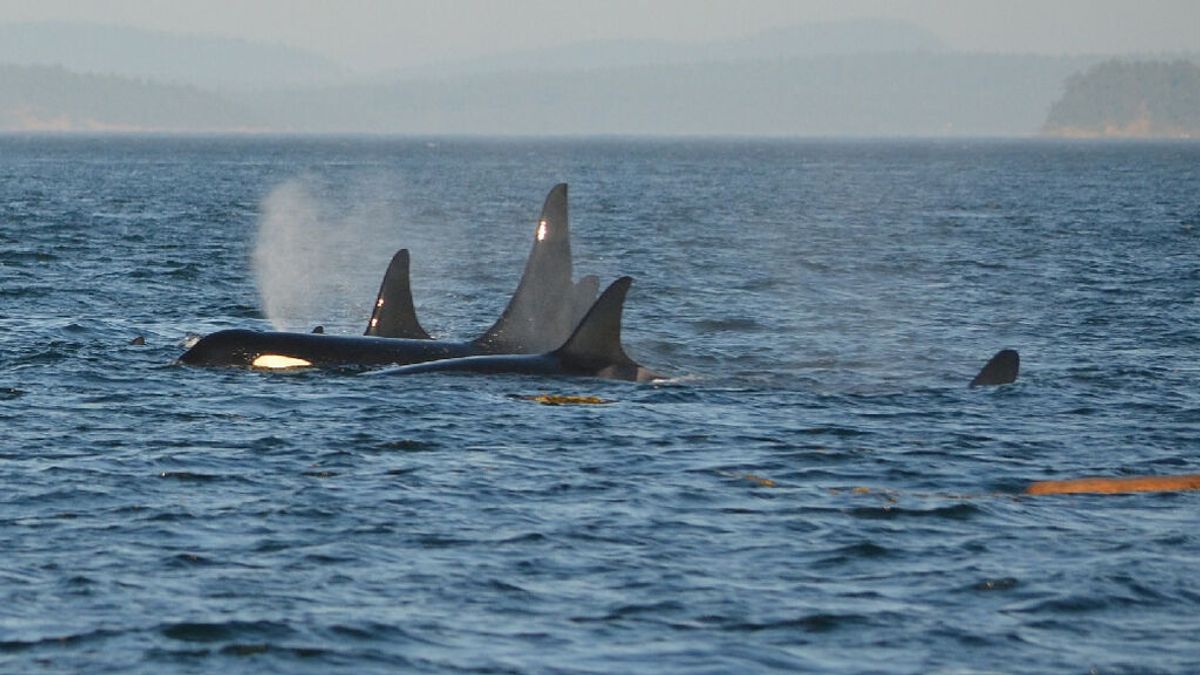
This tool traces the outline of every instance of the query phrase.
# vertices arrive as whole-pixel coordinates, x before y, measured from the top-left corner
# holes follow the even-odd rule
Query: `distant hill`
[[[560,72],[479,74],[403,81],[384,86],[346,86],[257,94],[252,102],[261,115],[291,130],[326,132],[346,130],[424,134],[580,134],[866,136],[1034,135],[1067,76],[1096,62],[1095,58],[983,55],[952,53],[834,55],[748,62],[637,66]]]
[[[699,135],[902,136],[1029,135],[1036,133],[1067,75],[1092,65],[1088,59],[946,54],[842,55],[753,62],[647,66],[557,72],[480,74],[379,84],[222,91],[115,76],[74,73],[58,66],[0,66],[0,130],[122,131],[268,131],[272,132],[527,135]]]
[[[307,51],[280,45],[268,45],[227,38],[184,35],[90,23],[60,22],[0,23],[0,64],[59,66],[75,72],[115,75],[210,87],[286,86],[332,83],[346,77],[346,69],[329,59]]]
[[[408,69],[391,74],[394,79],[428,79],[479,74],[600,70],[623,67],[745,62],[834,55],[943,52],[946,48],[942,40],[931,32],[905,22],[879,19],[811,23],[778,28],[735,39],[698,42],[676,42],[660,40],[616,40],[596,41],[490,55],[486,57]]]
[[[85,75],[70,72],[60,67],[0,65],[0,131],[129,131],[152,132],[193,131],[226,131],[262,129],[267,126],[244,106],[216,94],[188,86],[158,84],[116,76]]]
[[[1057,57],[950,52],[935,35],[901,22],[855,21],[786,27],[738,39],[703,43],[607,42],[551,48],[410,71],[392,79],[367,81],[314,54],[283,47],[85,24],[12,24],[0,27],[0,130],[353,133],[520,135],[655,135],[902,136],[1023,136],[1039,132],[1101,135],[1117,131],[1173,135],[1191,134],[1197,110],[1194,65],[1105,63],[1104,56]]]
[[[1067,79],[1063,95],[1051,108],[1044,126],[1044,132],[1053,135],[1080,137],[1200,137],[1200,66],[1187,61],[1134,61],[1110,60],[1093,66],[1084,72],[1074,74]]]

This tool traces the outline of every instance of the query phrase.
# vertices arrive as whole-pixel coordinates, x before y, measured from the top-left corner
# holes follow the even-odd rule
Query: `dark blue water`
[[[1019,494],[1030,481],[1077,476],[1200,473],[1200,145],[1025,142],[700,142],[77,138],[0,138],[0,672],[360,672],[1194,672],[1200,669],[1200,493],[1033,497]],[[194,336],[229,326],[269,327],[263,308],[270,298],[290,298],[283,326],[361,333],[379,277],[396,247],[411,247],[417,308],[426,327],[447,338],[470,338],[492,323],[516,284],[542,198],[555,182],[569,181],[577,272],[636,277],[624,318],[627,351],[673,381],[653,386],[586,380],[428,375],[404,379],[321,372],[273,373],[192,369],[171,364]],[[259,231],[289,232],[300,292],[258,279]],[[1020,349],[1023,375],[1014,386],[971,390],[964,386],[995,350]],[[515,397],[542,393],[598,395],[615,404],[551,408]]]

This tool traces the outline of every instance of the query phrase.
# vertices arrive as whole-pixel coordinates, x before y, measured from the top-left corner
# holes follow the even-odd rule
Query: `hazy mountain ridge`
[[[878,19],[813,23],[776,28],[737,38],[704,42],[675,42],[663,40],[599,40],[538,49],[508,52],[455,62],[407,69],[391,73],[395,80],[428,79],[483,74],[534,72],[590,71],[624,67],[754,62],[834,55],[939,52],[947,50],[943,41],[931,32],[904,22]]]
[[[0,23],[0,64],[60,66],[75,72],[151,79],[168,83],[188,84],[213,88],[317,84],[328,84],[345,78],[349,72],[331,59],[293,47],[264,44],[231,38],[175,34],[129,27],[73,22]]]
[[[225,131],[266,129],[246,106],[213,93],[189,86],[159,84],[122,77],[73,73],[57,66],[22,66],[0,65],[0,131]]]
[[[1047,123],[1047,114],[1073,75],[1110,58],[1104,55],[1061,57],[946,52],[936,36],[904,24],[862,21],[789,27],[734,40],[689,45],[644,41],[639,49],[617,49],[633,43],[597,43],[497,56],[486,63],[467,62],[413,71],[388,82],[353,82],[345,76],[323,86],[315,75],[302,86],[277,78],[255,87],[164,83],[145,74],[155,65],[139,63],[132,73],[94,74],[63,67],[0,65],[0,130],[345,133],[535,135],[553,134],[859,136],[1036,135]],[[246,57],[264,46],[204,37],[205,45],[242,45],[225,51]],[[269,67],[244,63],[242,83],[256,81]],[[302,59],[289,61],[287,72],[317,73]],[[185,53],[196,41],[185,36],[178,49]],[[0,44],[0,57],[12,53],[13,45]],[[52,58],[50,53],[23,55],[24,59]],[[98,60],[95,67],[113,67],[118,62]],[[187,60],[178,54],[163,62]]]
[[[337,131],[352,113],[359,129],[382,132],[399,127],[414,133],[555,134],[748,134],[817,136],[986,135],[1033,135],[1041,126],[1050,103],[1059,95],[1064,78],[1098,58],[1015,57],[955,54],[830,55],[781,61],[629,67],[590,71],[474,75],[445,80],[402,81],[387,87],[340,87],[318,90],[284,92],[258,97],[262,116],[289,122],[291,130]]]

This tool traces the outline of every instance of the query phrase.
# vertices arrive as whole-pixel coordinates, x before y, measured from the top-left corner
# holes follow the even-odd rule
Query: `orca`
[[[621,323],[624,301],[633,278],[625,276],[613,282],[596,301],[568,339],[559,348],[540,354],[514,354],[460,357],[426,362],[377,371],[377,375],[407,375],[435,372],[464,372],[486,374],[567,375],[645,382],[663,378],[630,359],[621,345]]]
[[[345,367],[416,363],[429,360],[487,353],[486,347],[477,341],[460,343],[432,340],[335,335],[320,333],[307,333],[230,329],[216,332],[204,337],[179,357],[180,363],[196,366],[224,366],[274,369],[304,367]]]
[[[381,285],[366,337],[237,329],[219,331],[200,339],[178,359],[187,365],[272,368],[373,366],[388,364],[408,364],[480,354],[539,353],[569,336],[582,312],[595,296],[599,278],[590,275],[573,283],[566,200],[567,184],[559,184],[551,190],[536,226],[533,245],[515,293],[497,321],[478,338],[465,342],[432,340],[417,321],[411,297],[407,251],[403,249],[394,256]]]
[[[1016,350],[1005,349],[996,353],[987,363],[970,383],[968,387],[1001,385],[1013,383],[1018,378],[1020,356]]]

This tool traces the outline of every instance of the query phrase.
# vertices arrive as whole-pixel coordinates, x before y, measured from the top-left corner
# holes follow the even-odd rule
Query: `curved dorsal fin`
[[[970,383],[969,387],[1010,384],[1017,379],[1019,370],[1019,355],[1016,350],[1005,349],[996,353]]]
[[[392,338],[421,339],[430,339],[430,335],[420,325],[416,315],[411,292],[409,266],[409,253],[407,249],[401,249],[393,256],[382,281],[365,335]]]
[[[493,352],[540,353],[553,349],[562,343],[574,327],[572,305],[574,290],[568,221],[567,183],[557,185],[549,192],[534,230],[534,242],[518,286],[508,305],[499,318],[476,342]]]

